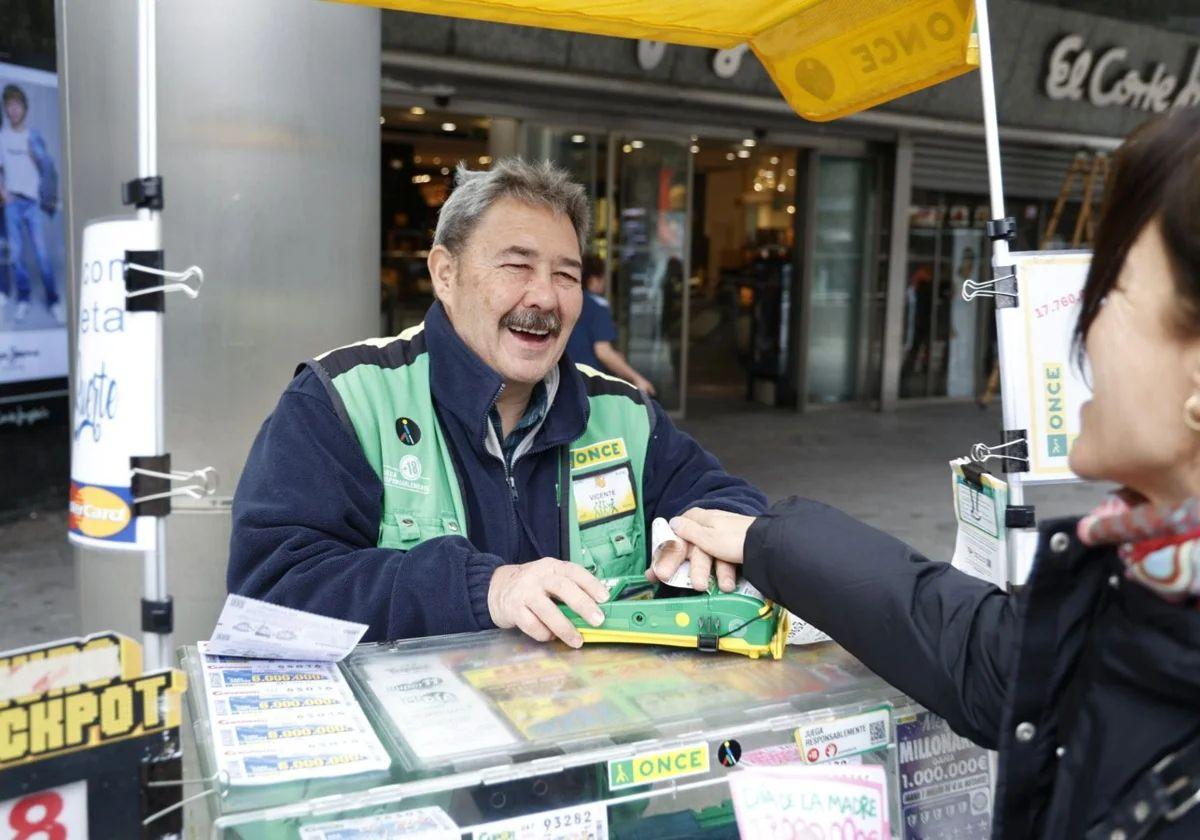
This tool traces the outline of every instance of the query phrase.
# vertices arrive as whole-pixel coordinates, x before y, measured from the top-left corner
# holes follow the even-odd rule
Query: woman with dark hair
[[[1013,595],[921,556],[902,543],[826,506],[792,498],[758,519],[713,511],[693,511],[671,522],[679,536],[715,559],[745,564],[744,574],[757,588],[826,632],[881,676],[948,721],[955,730],[1001,755],[993,832],[996,838],[1200,838],[1200,442],[1200,109],[1184,109],[1149,124],[1130,136],[1115,157],[1077,329],[1080,350],[1090,364],[1094,393],[1069,460],[1077,475],[1120,484],[1124,490],[1088,517],[1044,523],[1031,577],[1022,591]],[[654,573],[669,577],[675,558]]]

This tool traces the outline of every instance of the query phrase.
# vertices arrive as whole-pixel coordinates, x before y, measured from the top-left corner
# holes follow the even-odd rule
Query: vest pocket
[[[385,513],[382,518],[378,543],[379,547],[408,550],[430,539],[446,535],[455,536],[462,535],[461,524],[453,514],[445,514],[435,517],[401,512],[397,513]]]
[[[635,522],[636,514],[580,530],[581,550],[580,564],[600,579],[641,574],[646,568],[645,550]]]

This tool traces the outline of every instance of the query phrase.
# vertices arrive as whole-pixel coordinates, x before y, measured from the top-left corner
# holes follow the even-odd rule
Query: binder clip
[[[964,301],[971,302],[979,298],[992,298],[997,299],[997,306],[1003,308],[1016,305],[1016,301],[1019,297],[1016,277],[1012,266],[999,266],[994,269],[996,275],[993,280],[985,281],[966,280],[963,284],[961,295]]]
[[[142,786],[145,790],[147,802],[160,804],[164,801],[170,801],[170,804],[145,817],[142,822],[143,827],[177,814],[190,803],[212,796],[224,799],[228,792],[229,778],[227,771],[221,770],[209,777],[188,779],[154,779],[152,773],[144,771]],[[211,787],[186,797],[181,796],[183,787],[192,784],[205,784],[216,783]],[[161,799],[157,794],[164,789],[179,789],[162,792],[167,795]],[[181,819],[178,826],[182,827]]]
[[[983,443],[977,443],[971,448],[970,459],[977,464],[982,466],[993,460],[1002,461],[1001,470],[1006,473],[1027,471],[1029,465],[1028,442],[1026,437],[1020,437],[995,446],[989,446]],[[1015,462],[1021,466],[1014,468],[1008,462]]]
[[[163,266],[163,251],[125,251],[124,272],[126,291],[126,309],[131,312],[144,311],[164,312],[165,308],[165,293],[182,292],[192,299],[196,299],[204,280],[204,273],[200,267],[193,265],[182,271],[165,270]]]
[[[207,467],[192,471],[175,471],[170,469],[170,455],[157,456],[135,456],[131,458],[131,491],[134,495],[133,502],[134,514],[140,516],[164,516],[170,513],[170,498],[178,496],[186,496],[193,499],[198,499],[215,494],[218,484],[218,475],[213,467]],[[172,487],[172,482],[191,481],[192,483],[178,487]]]

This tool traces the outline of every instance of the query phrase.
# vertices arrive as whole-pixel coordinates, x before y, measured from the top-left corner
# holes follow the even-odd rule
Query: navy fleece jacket
[[[508,491],[502,463],[485,449],[488,413],[503,381],[461,342],[440,305],[435,303],[426,316],[425,338],[430,359],[432,397],[464,489],[469,534],[434,538],[406,551],[377,547],[383,487],[350,429],[340,420],[321,381],[306,367],[292,381],[255,439],[235,495],[227,584],[230,592],[369,625],[366,640],[392,639],[491,629],[486,594],[495,568],[504,563],[522,563],[560,554],[556,493],[559,448],[576,440],[586,426],[589,407],[583,377],[564,356],[558,390],[530,451],[513,465],[517,499]],[[765,510],[765,496],[745,482],[726,474],[716,459],[675,426],[656,403],[657,421],[648,451],[643,482],[643,500],[647,526],[655,516],[671,517],[697,505],[756,515]]]

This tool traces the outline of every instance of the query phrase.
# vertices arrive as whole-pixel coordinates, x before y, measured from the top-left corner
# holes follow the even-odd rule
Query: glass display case
[[[534,642],[513,632],[497,631],[361,646],[336,667],[387,753],[387,769],[279,783],[248,783],[217,771],[223,765],[213,735],[214,714],[222,714],[202,688],[209,673],[197,649],[184,649],[182,660],[191,680],[192,743],[212,793],[208,798],[212,836],[227,838],[343,838],[380,836],[602,838],[738,837],[726,779],[744,767],[827,762],[883,764],[888,772],[893,829],[900,826],[894,711],[911,709],[911,702],[833,643],[790,649],[781,661],[647,646],[586,645],[580,651]]]

